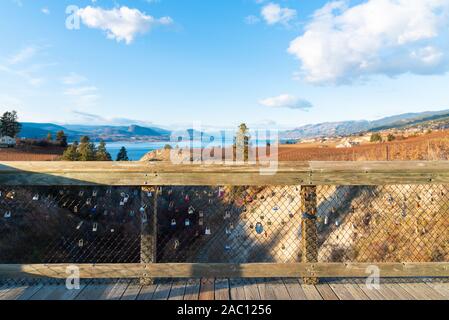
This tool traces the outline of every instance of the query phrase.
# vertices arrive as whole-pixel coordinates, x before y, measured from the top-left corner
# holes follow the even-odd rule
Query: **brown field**
[[[281,145],[279,148],[279,161],[370,161],[419,160],[449,160],[449,131],[442,131],[421,136],[408,138],[404,140],[398,140],[393,142],[379,143],[371,143],[349,148],[338,149],[332,146],[320,146],[316,144]]]
[[[26,147],[20,147],[8,149],[0,149],[0,161],[57,161],[61,156],[63,152],[63,148],[53,147],[42,147],[28,146]]]

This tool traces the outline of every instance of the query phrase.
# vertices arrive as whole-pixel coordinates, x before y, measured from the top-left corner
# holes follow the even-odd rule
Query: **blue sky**
[[[191,126],[192,122],[219,128],[246,122],[253,126],[294,127],[309,123],[355,119],[373,119],[398,113],[449,109],[449,62],[449,0],[377,0],[355,1],[289,0],[138,0],[131,1],[93,0],[75,1],[29,0],[2,0],[0,6],[0,110],[17,109],[22,121],[103,124],[152,124],[164,126]],[[79,20],[80,29],[68,30],[65,21],[75,22],[65,11],[70,4],[77,6],[74,17]]]

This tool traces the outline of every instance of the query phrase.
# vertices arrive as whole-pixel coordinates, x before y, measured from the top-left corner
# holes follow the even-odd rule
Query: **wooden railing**
[[[302,219],[302,233],[303,261],[299,263],[255,263],[245,264],[151,263],[151,259],[138,264],[79,264],[81,278],[148,278],[173,277],[178,278],[201,277],[300,277],[308,278],[333,277],[365,277],[370,263],[319,263],[316,236],[316,228],[313,217],[316,213],[317,202],[313,195],[318,185],[366,186],[383,185],[449,185],[449,162],[304,162],[280,163],[277,172],[272,175],[261,175],[258,166],[234,165],[221,166],[213,165],[179,165],[157,162],[104,162],[5,162],[0,164],[0,186],[16,187],[21,186],[135,186],[141,187],[168,186],[269,186],[290,185],[301,186],[302,209],[308,219]],[[379,267],[382,277],[449,277],[449,262],[427,262],[423,263],[374,263]],[[44,277],[63,278],[67,277],[67,264],[58,264],[44,265],[0,265],[0,277]],[[151,237],[150,241],[154,241],[154,230],[150,230]]]

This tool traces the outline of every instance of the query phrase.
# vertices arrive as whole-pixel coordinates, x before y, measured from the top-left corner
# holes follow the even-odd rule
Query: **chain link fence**
[[[220,187],[164,187],[147,189],[122,187],[54,187],[0,188],[0,264],[60,263],[136,263],[143,262],[172,263],[241,263],[268,262],[287,263],[304,261],[302,226],[304,219],[312,220],[317,231],[316,242],[319,262],[449,262],[449,186],[437,185],[403,185],[399,186],[320,186],[310,189],[316,199],[316,212],[307,212],[300,186]]]

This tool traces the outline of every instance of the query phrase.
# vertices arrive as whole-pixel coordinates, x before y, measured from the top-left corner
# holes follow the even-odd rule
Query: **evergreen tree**
[[[371,135],[370,142],[375,143],[379,142],[383,142],[382,136],[378,133],[375,133]]]
[[[60,130],[62,131],[58,131],[56,137],[56,141],[63,147],[67,147],[67,137],[64,132],[64,131]]]
[[[129,161],[128,154],[127,156],[127,151],[125,147],[122,147],[119,152],[117,156],[116,162],[117,161]]]
[[[9,136],[13,138],[15,138],[19,133],[21,129],[21,125],[18,121],[17,111],[13,111],[11,112],[5,112],[0,119],[0,136]]]
[[[81,142],[77,150],[80,156],[78,161],[95,161],[96,159],[96,150],[95,146],[91,141],[90,143],[90,138],[86,136],[81,137]]]
[[[244,123],[239,126],[239,129],[235,138],[235,142],[234,147],[237,150],[243,150],[244,159],[242,160],[247,161],[249,160],[249,139],[250,141],[249,129],[245,123]]]
[[[110,154],[107,150],[106,147],[106,142],[105,144],[104,140],[100,140],[100,142],[96,151],[96,157],[95,157],[97,161],[112,161],[112,158]]]
[[[49,142],[53,140],[53,138],[51,133],[50,131],[47,135],[47,141],[49,141]]]
[[[78,142],[75,141],[75,142],[66,149],[63,154],[62,159],[62,160],[67,161],[79,161],[80,157],[80,155],[78,151],[78,146],[79,148]]]

